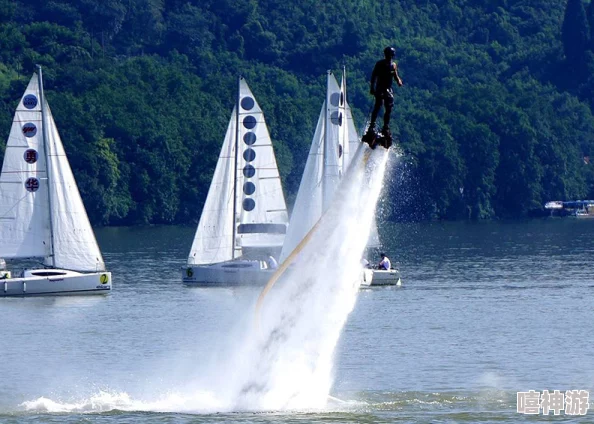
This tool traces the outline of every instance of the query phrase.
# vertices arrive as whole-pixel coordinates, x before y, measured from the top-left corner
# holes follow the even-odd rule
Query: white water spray
[[[250,308],[237,318],[246,326],[242,335],[233,340],[232,352],[220,352],[218,361],[197,381],[176,383],[176,390],[162,393],[154,400],[134,400],[124,392],[105,392],[76,402],[62,403],[45,398],[21,404],[26,410],[64,412],[101,412],[113,409],[142,411],[211,412],[307,410],[323,408],[327,403],[333,380],[333,356],[344,325],[355,304],[363,270],[361,261],[369,235],[376,205],[381,190],[389,152],[381,148],[372,151],[363,143],[358,149],[330,208],[320,221],[293,263],[263,299],[262,306],[256,313]]]
[[[332,383],[332,359],[340,334],[348,316],[354,307],[363,271],[361,261],[370,232],[376,204],[381,190],[388,154],[384,149],[371,150],[362,144],[329,209],[314,229],[310,239],[271,292],[265,298],[254,329],[248,337],[247,349],[240,355],[251,358],[236,394],[235,408],[241,410],[276,410],[322,408],[326,404]]]

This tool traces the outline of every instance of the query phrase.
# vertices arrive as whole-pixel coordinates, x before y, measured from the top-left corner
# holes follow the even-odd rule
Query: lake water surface
[[[104,228],[96,231],[108,268],[113,274],[114,291],[106,297],[38,298],[0,298],[0,422],[124,422],[159,423],[238,422],[486,422],[509,423],[546,420],[544,416],[530,417],[516,413],[516,391],[589,390],[594,397],[594,301],[594,221],[567,218],[513,222],[393,224],[383,226],[381,237],[389,257],[401,268],[403,287],[362,289],[335,352],[333,396],[324,410],[304,410],[288,412],[233,412],[217,410],[218,401],[209,397],[208,387],[222,387],[234,372],[220,367],[241,337],[242,324],[249,318],[260,289],[202,289],[182,286],[179,271],[189,251],[194,227]],[[594,422],[594,410],[582,418],[562,414],[555,421]]]

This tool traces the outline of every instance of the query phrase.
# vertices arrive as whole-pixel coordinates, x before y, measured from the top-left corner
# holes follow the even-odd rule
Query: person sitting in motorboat
[[[267,260],[267,264],[269,269],[277,269],[278,267],[278,263],[276,259],[271,255],[270,254]]]
[[[381,260],[378,265],[378,269],[381,270],[390,270],[391,268],[391,263],[389,259],[385,253],[381,253],[380,256],[381,256]]]
[[[2,258],[0,258],[0,279],[7,279],[11,277],[11,273],[10,272],[6,270],[6,263],[4,259]]]

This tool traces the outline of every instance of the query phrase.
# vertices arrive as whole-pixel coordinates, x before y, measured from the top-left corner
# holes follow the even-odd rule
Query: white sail
[[[355,125],[352,113],[346,94],[346,70],[343,69],[343,76],[341,84],[341,92],[344,96],[344,110],[346,123],[343,127],[345,133],[344,140],[343,169],[348,169],[348,166],[358,147],[361,141]]]
[[[328,72],[326,99],[322,107],[318,122],[293,209],[289,226],[280,257],[281,262],[285,260],[325,212],[332,201],[339,185],[343,174],[347,171],[353,156],[361,142],[354,123],[351,109],[347,101],[346,90],[346,74],[343,75],[340,87],[333,74]],[[379,245],[379,239],[375,220],[371,232],[370,243],[373,247]]]
[[[34,74],[16,110],[6,148],[0,178],[0,257],[11,258],[44,257],[50,255],[50,227],[46,162],[43,147],[43,133],[40,96],[37,75]]]
[[[223,262],[234,258],[233,227],[234,223],[233,212],[233,192],[236,127],[236,108],[234,108],[229,123],[223,144],[200,219],[188,259],[188,265],[196,264],[197,265]]]
[[[103,271],[105,267],[56,127],[48,105],[43,96],[43,87],[39,85],[40,76],[34,74],[17,109],[8,142],[0,179],[0,257],[11,258],[41,257],[46,265],[77,271]]]
[[[352,114],[352,111],[345,94],[345,110],[346,124],[344,128],[346,132],[345,140],[344,159],[345,169],[347,169],[353,156],[361,142],[361,140],[357,131]],[[374,216],[367,247],[379,248],[380,244],[379,235],[376,218]],[[341,88],[342,93],[346,93],[346,71],[343,71],[343,76]]]
[[[350,147],[344,141],[349,139],[346,115],[346,100],[344,91],[338,84],[333,74],[329,72],[327,78],[327,91],[318,122],[293,209],[289,227],[280,258],[281,262],[288,256],[320,218],[329,206],[339,185],[343,174],[348,167],[348,156],[344,156]]]
[[[270,137],[262,110],[256,100],[244,79],[240,78],[240,82],[238,143],[237,202],[238,222],[237,233],[241,248],[254,247],[282,247],[288,223],[288,215],[279,173]]]
[[[288,216],[277,165],[270,137],[262,111],[244,79],[240,79],[238,101],[230,120],[226,135],[188,259],[188,265],[197,265],[217,263],[234,259],[242,255],[242,249],[250,247],[280,247],[283,243],[288,221]]]
[[[103,259],[72,172],[52,115],[46,100],[45,106],[47,130],[46,135],[47,139],[46,146],[48,150],[50,183],[50,195],[53,238],[53,261],[51,257],[46,259],[46,264],[55,267],[78,271],[104,271],[105,267]]]
[[[348,150],[345,154],[345,162],[348,166],[358,146],[361,142],[361,140],[355,126],[353,117],[351,109],[348,103],[346,103],[345,110],[347,124],[346,127],[348,136],[347,137],[348,142],[344,145],[347,146],[348,144]]]
[[[323,203],[322,199],[324,147],[324,138],[326,103],[324,101],[319,117],[307,160],[291,215],[290,222],[280,256],[280,262],[284,261],[316,223],[322,215],[323,211]]]

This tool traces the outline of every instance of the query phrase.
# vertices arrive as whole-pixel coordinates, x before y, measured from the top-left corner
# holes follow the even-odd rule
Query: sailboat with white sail
[[[332,72],[328,70],[326,98],[321,110],[291,217],[290,223],[280,256],[281,262],[285,260],[327,210],[357,148],[361,143],[346,96],[346,72],[344,72],[340,86]],[[365,268],[362,277],[362,285],[391,285],[399,284],[400,279],[398,270],[381,270]],[[369,246],[379,246],[379,239],[375,224],[371,232]],[[378,278],[375,284],[374,279],[377,274]]]
[[[245,80],[240,77],[238,84],[238,97],[229,122],[226,134],[186,265],[182,270],[182,279],[185,284],[205,286],[226,285],[262,285],[266,283],[274,271],[276,259],[271,262],[270,257],[278,257],[283,244],[288,224],[288,214],[272,143],[262,111]]]
[[[38,73],[34,74],[16,110],[7,144],[0,176],[0,257],[9,260],[20,260],[43,259],[43,267],[23,270],[19,275],[4,268],[5,261],[0,261],[4,269],[0,271],[0,296],[107,294],[111,289],[111,272],[106,272],[104,262],[80,195],[52,115],[44,95],[42,71],[38,66]]]

